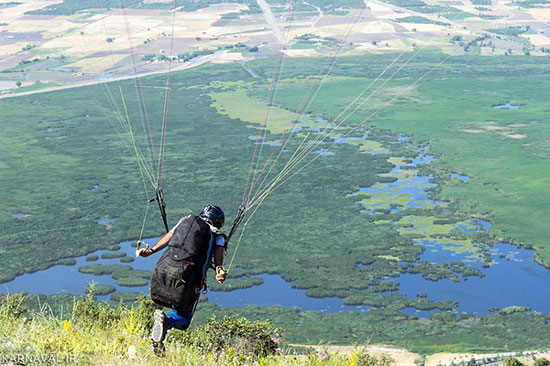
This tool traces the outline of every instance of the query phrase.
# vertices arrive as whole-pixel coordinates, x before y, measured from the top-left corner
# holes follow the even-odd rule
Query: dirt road
[[[132,79],[136,78],[135,74],[134,74],[100,80],[91,80],[63,86],[47,88],[32,91],[17,93],[0,95],[0,99],[11,98],[34,94],[43,93],[60,90],[63,90],[112,82],[117,81]],[[172,68],[172,72],[194,68],[217,59],[222,59],[227,52],[228,51],[220,51],[213,54],[202,56],[181,65],[178,65]],[[141,73],[137,76],[142,77],[167,73],[168,69],[164,70],[158,70],[149,72]]]
[[[278,41],[282,44],[283,44],[283,40],[282,33],[277,24],[274,16],[269,6],[266,2],[265,0],[257,0],[258,5],[260,6],[266,19],[268,23],[271,27]]]

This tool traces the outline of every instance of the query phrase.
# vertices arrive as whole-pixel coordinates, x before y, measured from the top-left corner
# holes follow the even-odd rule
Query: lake
[[[472,178],[466,175],[462,175],[457,173],[451,173],[450,176],[451,178],[455,178],[461,180],[462,182],[466,182],[470,180]]]
[[[424,242],[426,249],[419,259],[435,263],[449,263],[461,261],[482,271],[486,277],[473,277],[457,282],[445,279],[434,282],[425,279],[419,274],[403,274],[398,277],[388,279],[400,283],[399,294],[414,299],[418,293],[426,293],[429,299],[436,301],[459,299],[459,311],[475,314],[485,314],[494,306],[501,308],[514,305],[529,306],[535,311],[550,313],[550,303],[547,295],[550,291],[550,271],[533,261],[534,251],[517,247],[506,243],[499,243],[489,250],[495,263],[488,268],[483,268],[483,263],[467,254],[458,254],[435,242]],[[334,297],[320,298],[307,297],[306,290],[292,288],[290,283],[275,274],[262,274],[263,284],[249,288],[227,292],[208,291],[208,300],[223,307],[237,307],[250,305],[296,307],[303,311],[314,311],[330,313],[344,311],[368,312],[369,306],[353,306],[345,305],[342,299]],[[130,291],[148,293],[148,286],[134,287],[120,287],[110,275],[97,276],[78,272],[78,267],[92,263],[119,264],[121,259],[102,259],[92,262],[85,261],[87,256],[76,258],[77,263],[73,266],[58,265],[45,270],[20,276],[10,282],[0,285],[2,292],[11,292],[26,291],[30,293],[55,294],[60,293],[83,294],[86,286],[93,281],[99,284],[112,285],[119,291]],[[135,269],[152,270],[159,256],[147,258],[140,258],[129,264]],[[135,251],[130,242],[121,242],[121,251],[132,257]],[[413,309],[404,309],[404,312],[422,317],[428,317],[430,312],[417,311]],[[101,250],[91,254],[101,257],[101,254],[113,252],[108,250]],[[149,238],[146,242],[153,243],[159,238]],[[100,296],[98,300],[108,300],[109,296]]]
[[[11,214],[11,216],[17,219],[22,219],[26,217],[31,216],[30,214],[18,213],[13,213],[15,214]]]
[[[490,307],[529,306],[535,311],[550,313],[550,303],[547,298],[550,291],[550,271],[533,261],[534,251],[499,242],[488,250],[494,262],[488,269],[474,253],[458,253],[452,250],[453,244],[445,243],[443,238],[441,242],[426,240],[414,240],[411,245],[422,245],[425,249],[418,259],[436,264],[462,262],[481,271],[485,277],[468,277],[457,282],[447,279],[432,281],[424,279],[421,274],[408,273],[386,279],[400,283],[397,293],[414,299],[419,293],[425,293],[431,301],[459,300],[459,311],[475,314],[487,314]],[[70,266],[58,265],[45,270],[20,276],[10,282],[1,285],[2,291],[54,294],[59,293],[83,294],[86,286],[93,281],[99,284],[112,285],[119,291],[130,291],[148,293],[148,286],[132,287],[122,287],[109,275],[99,276],[77,272],[80,266],[96,263],[107,264],[127,264],[136,269],[152,270],[159,256],[140,258],[130,263],[121,263],[119,259],[103,259],[100,255],[114,252],[107,249],[88,254],[100,257],[97,261],[86,261],[86,256],[76,258],[76,265]],[[370,310],[368,306],[346,306],[342,299],[335,297],[317,298],[307,297],[306,290],[295,289],[278,274],[260,274],[265,283],[250,288],[225,292],[209,291],[208,300],[223,307],[248,306],[246,305],[296,307],[303,311],[327,312],[354,311],[364,312]],[[391,201],[394,196],[406,197],[404,207],[437,207],[439,203],[427,197],[429,190],[435,186],[430,176],[407,175],[407,168],[433,162],[437,158],[427,153],[429,146],[425,146],[411,162],[401,165],[396,165],[391,172],[399,178],[396,182],[360,188],[355,194],[367,192],[371,197]],[[458,224],[457,228],[467,233],[479,231],[489,233],[491,222],[483,220],[473,220],[466,224]],[[120,242],[120,251],[131,257],[136,257],[130,241]],[[431,312],[406,308],[402,312],[427,318]],[[107,225],[118,218],[101,217],[98,221],[98,225]],[[451,177],[459,179],[465,183],[469,176],[452,173]],[[153,245],[159,238],[148,238],[147,242]],[[400,137],[400,142],[405,143],[409,138]],[[372,208],[363,213],[374,214]],[[107,300],[109,296],[102,296],[99,300]],[[354,141],[361,138],[353,138],[344,142]],[[364,263],[357,267],[366,267]]]
[[[514,110],[519,109],[519,105],[514,105],[508,102],[507,103],[499,105],[493,105],[492,108],[495,109],[507,109]]]
[[[256,277],[263,277],[264,283],[260,286],[229,292],[222,292],[208,291],[208,300],[224,307],[238,307],[247,305],[296,307],[303,311],[334,312],[351,310],[363,312],[371,308],[367,306],[353,306],[345,305],[343,299],[334,297],[328,298],[314,298],[306,296],[306,290],[292,288],[290,283],[283,280],[279,275],[265,274]],[[114,259],[103,259],[100,255],[114,252],[107,250],[100,250],[83,257],[75,258],[77,263],[73,266],[58,265],[42,271],[22,275],[10,282],[0,285],[3,293],[24,291],[49,295],[63,293],[82,295],[88,283],[94,282],[104,285],[112,285],[119,291],[130,291],[148,294],[149,286],[131,287],[119,286],[116,281],[109,275],[99,275],[87,274],[78,272],[78,267],[95,263],[108,264],[120,264],[120,258]],[[158,259],[158,255],[146,258],[137,258],[134,262],[121,264],[129,264],[135,269],[152,270]],[[131,246],[131,241],[120,242],[120,251],[129,256],[135,257],[135,248]],[[86,261],[86,258],[92,255],[100,257],[97,261]],[[147,238],[146,243],[154,244],[159,238]],[[108,300],[110,296],[98,296],[98,300]]]
[[[484,273],[485,277],[473,277],[457,282],[447,279],[436,281],[425,280],[420,274],[403,274],[397,278],[391,278],[400,283],[399,293],[412,298],[421,293],[426,293],[429,299],[436,301],[447,299],[459,299],[459,312],[465,312],[475,314],[486,314],[491,307],[528,306],[534,311],[550,313],[550,303],[547,298],[550,291],[550,270],[533,262],[534,251],[517,247],[513,245],[504,243],[497,243],[490,252],[495,263],[488,268],[483,268],[482,263],[471,258],[466,255],[460,255],[440,247],[437,251],[426,250],[421,256],[420,260],[425,260],[435,263],[447,263],[463,261],[480,270]]]

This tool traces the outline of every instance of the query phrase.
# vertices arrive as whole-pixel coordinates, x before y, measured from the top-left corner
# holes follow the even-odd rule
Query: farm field
[[[133,77],[135,72],[142,74],[167,72],[171,58],[175,69],[184,68],[202,55],[215,53],[212,61],[220,63],[239,62],[274,57],[280,48],[283,37],[287,45],[283,51],[288,58],[327,56],[339,41],[343,41],[341,55],[379,54],[435,47],[448,54],[465,54],[489,56],[508,55],[544,55],[550,48],[550,32],[546,24],[547,12],[543,2],[485,2],[481,5],[465,0],[442,5],[428,2],[361,0],[322,1],[298,1],[292,9],[288,3],[280,0],[267,1],[271,14],[265,13],[255,0],[197,2],[190,0],[177,0],[174,14],[174,3],[137,0],[123,2],[108,0],[82,2],[74,0],[23,0],[15,2],[5,2],[6,6],[0,7],[0,92],[5,96],[14,95],[20,88],[49,89],[54,86],[81,85]]]

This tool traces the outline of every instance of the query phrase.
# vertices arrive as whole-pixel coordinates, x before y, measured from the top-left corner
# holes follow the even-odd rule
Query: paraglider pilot
[[[185,330],[189,325],[199,299],[201,291],[205,289],[206,273],[213,260],[216,273],[216,279],[220,284],[226,280],[227,272],[222,266],[225,252],[227,248],[227,237],[220,230],[224,224],[225,218],[224,212],[220,207],[213,205],[208,205],[203,208],[198,216],[190,215],[183,218],[151,248],[140,248],[139,241],[135,256],[147,257],[167,247],[154,269],[151,277],[150,290],[151,299],[157,304],[174,309],[168,316],[161,310],[156,310],[154,314],[154,322],[151,339],[154,352],[161,357],[164,353],[164,347],[163,342],[167,331],[173,328]]]

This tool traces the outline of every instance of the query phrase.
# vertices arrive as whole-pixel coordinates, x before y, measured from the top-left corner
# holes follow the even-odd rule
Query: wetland
[[[489,60],[455,56],[392,107],[349,135],[348,130],[388,99],[378,95],[309,155],[319,158],[270,196],[251,220],[226,288],[210,285],[209,301],[201,304],[196,319],[215,314],[237,313],[254,318],[271,318],[283,327],[291,340],[348,342],[370,339],[426,350],[489,349],[537,347],[549,336],[547,308],[543,300],[549,271],[533,261],[548,263],[548,229],[544,218],[548,151],[540,137],[549,133],[547,125],[537,123],[549,112],[543,100],[549,82],[538,59],[524,57]],[[146,281],[156,258],[133,260],[130,242],[138,236],[146,201],[136,164],[110,124],[109,103],[98,86],[0,100],[5,129],[0,146],[3,212],[0,216],[2,289],[46,294],[53,301],[63,294],[83,294],[90,280],[103,286],[99,299],[133,299],[138,292],[147,292]],[[257,134],[271,61],[249,62],[253,75],[238,65],[210,65],[174,74],[171,132],[167,140],[165,190],[170,223],[209,202],[217,202],[231,218],[236,212],[254,143],[249,137]],[[392,61],[391,55],[361,58],[342,58],[310,107],[311,112],[301,117],[285,147],[289,159],[304,138],[313,138],[332,125],[339,110]],[[301,76],[323,61],[296,60],[285,70],[261,146],[266,156],[279,147],[276,142],[295,111],[298,98],[311,80]],[[438,62],[438,56],[423,56],[403,74],[388,83],[388,90],[397,90]],[[159,105],[161,76],[143,78],[148,102]],[[146,236],[157,237],[163,231],[160,217],[152,213],[145,227]],[[488,107],[505,100],[517,100],[522,107],[512,113]],[[109,86],[131,97],[133,83],[124,81]],[[514,71],[518,61],[530,71],[528,86]],[[132,120],[139,121],[139,101],[127,99]],[[161,120],[163,112],[152,107],[152,119]],[[270,289],[281,293],[280,301],[271,296]],[[451,87],[448,70],[461,70],[453,75]],[[23,219],[12,216],[18,213],[32,213]],[[337,321],[338,329],[322,326]],[[273,170],[283,169],[283,158]],[[476,67],[462,67],[466,61]],[[415,103],[418,98],[431,103]]]

